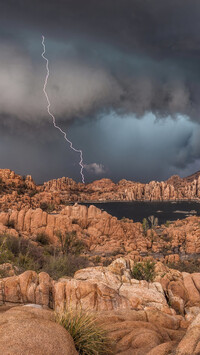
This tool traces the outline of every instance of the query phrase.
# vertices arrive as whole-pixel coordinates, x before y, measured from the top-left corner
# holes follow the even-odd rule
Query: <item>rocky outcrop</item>
[[[34,189],[36,188],[36,186],[31,176],[29,175],[23,177],[17,174],[9,169],[0,169],[0,178],[1,184],[3,184],[6,186],[11,188],[16,187],[21,187],[25,185],[27,188]]]
[[[24,354],[39,355],[79,355],[75,348],[73,340],[69,333],[61,326],[55,322],[53,312],[33,307],[23,306],[25,307],[14,307],[1,314],[0,321],[0,353],[4,355],[20,355]]]
[[[125,274],[122,278],[116,275],[106,268],[92,268],[83,270],[77,273],[73,279],[62,279],[56,282],[51,279],[48,274],[42,272],[38,275],[32,271],[27,271],[20,275],[2,279],[0,282],[0,304],[16,304],[32,303],[50,307],[58,311],[63,310],[67,307],[71,306],[75,308],[79,307],[96,311],[124,309],[143,309],[148,306],[165,311],[170,314],[171,312],[167,304],[161,284],[155,283],[149,284],[145,282],[135,280]]]
[[[31,350],[33,337],[39,339],[35,348],[39,354],[76,354],[73,344],[67,332],[62,328],[53,322],[54,315],[49,311],[28,307],[15,307],[5,313],[5,305],[28,304],[37,304],[43,307],[49,307],[59,312],[69,308],[86,310],[92,312],[113,341],[114,354],[134,354],[163,355],[172,353],[176,355],[199,354],[200,333],[199,329],[200,309],[200,273],[190,274],[171,269],[159,262],[156,266],[156,278],[154,282],[149,283],[143,280],[139,281],[131,278],[130,270],[133,261],[121,258],[116,260],[107,267],[88,268],[77,271],[73,278],[63,278],[57,281],[52,280],[48,274],[42,272],[38,275],[32,271],[27,271],[21,275],[0,279],[0,304],[4,305],[3,311],[0,318],[0,351],[5,354],[20,354]],[[51,339],[42,344],[44,336]],[[18,337],[17,348],[13,345]],[[64,345],[66,353],[62,351]],[[13,335],[11,339],[11,330]],[[69,348],[71,352],[67,352]]]
[[[75,183],[72,179],[66,178],[56,179],[43,184],[43,191],[57,195],[60,193],[61,201],[126,201],[143,200],[147,201],[182,200],[187,200],[200,199],[200,173],[195,175],[193,180],[182,179],[178,176],[174,176],[168,180],[159,182],[157,181],[152,181],[146,184],[124,180],[122,180],[115,184],[109,179],[103,179],[87,184]]]
[[[153,201],[200,200],[200,172],[183,179],[178,176],[174,176],[166,181],[152,181],[146,184],[132,181],[122,180],[117,183],[112,182],[110,179],[101,179],[88,184],[77,183],[69,178],[65,177],[48,181],[41,185],[37,186],[34,182],[31,176],[22,177],[16,174],[12,171],[8,169],[0,169],[0,206],[5,210],[11,208],[19,209],[32,207],[37,208],[44,202],[52,206],[56,209],[59,209],[59,206],[69,202],[86,201],[132,201],[136,200],[149,201]]]
[[[107,267],[91,267],[77,271],[73,278],[63,278],[57,281],[52,280],[46,272],[42,272],[38,275],[35,271],[27,271],[20,275],[4,278],[0,280],[0,304],[19,304],[34,303],[52,308],[56,310],[63,310],[68,307],[87,309],[95,311],[103,311],[129,309],[141,310],[156,309],[161,311],[169,315],[180,314],[188,321],[192,320],[200,310],[200,274],[196,273],[192,274],[182,273],[176,270],[170,269],[161,263],[156,263],[156,278],[154,282],[149,283],[143,280],[139,281],[132,278],[130,271],[134,261],[120,258],[117,259]]]

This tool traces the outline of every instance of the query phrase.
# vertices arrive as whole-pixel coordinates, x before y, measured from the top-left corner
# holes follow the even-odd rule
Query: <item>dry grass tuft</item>
[[[66,329],[71,335],[74,341],[76,349],[80,355],[106,355],[113,354],[111,341],[108,337],[105,330],[99,325],[97,323],[96,319],[93,314],[82,310],[75,310],[71,308],[61,313],[56,313],[56,321]]]

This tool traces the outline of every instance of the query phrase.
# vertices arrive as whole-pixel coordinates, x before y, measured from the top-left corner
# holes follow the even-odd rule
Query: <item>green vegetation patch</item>
[[[155,276],[155,263],[149,260],[144,262],[136,262],[131,270],[131,277],[138,280],[145,280],[149,282],[151,282],[154,280]]]

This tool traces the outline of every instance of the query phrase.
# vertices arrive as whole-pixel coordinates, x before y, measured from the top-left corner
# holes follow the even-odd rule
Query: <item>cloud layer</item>
[[[44,116],[43,108],[45,102],[41,98],[41,89],[44,72],[40,58],[40,36],[44,33],[47,37],[47,49],[51,65],[51,76],[48,88],[55,112],[60,118],[68,120],[77,117],[91,116],[95,118],[102,111],[116,110],[122,114],[133,113],[141,117],[147,112],[152,112],[159,117],[174,116],[178,114],[188,115],[191,119],[199,121],[200,113],[200,76],[199,61],[200,49],[199,34],[200,26],[198,14],[200,15],[200,3],[196,0],[178,0],[163,2],[156,0],[147,1],[143,0],[109,0],[105,2],[97,0],[74,0],[43,1],[17,0],[8,0],[2,6],[0,17],[3,29],[1,37],[8,46],[1,46],[0,69],[1,112],[8,114],[14,114],[21,117],[39,117]],[[38,57],[33,59],[34,46],[37,53]],[[9,28],[7,35],[5,29],[5,22]]]
[[[45,179],[63,174],[79,178],[78,157],[71,152],[58,133],[53,130],[46,108],[47,104],[43,92],[44,79],[46,74],[45,63],[41,56],[42,50],[41,36],[46,35],[46,54],[49,60],[50,74],[47,89],[51,102],[51,110],[58,122],[71,136],[75,147],[83,149],[86,174],[92,179],[96,174],[117,179],[122,177],[143,180],[164,178],[173,173],[187,174],[198,168],[200,153],[200,99],[200,43],[199,39],[200,27],[200,0],[170,0],[166,2],[158,0],[42,0],[8,0],[0,3],[0,130],[1,144],[0,165],[5,167],[6,161],[15,167],[15,160],[8,150],[21,155],[20,170],[32,168],[38,179],[38,170]],[[55,169],[53,162],[59,156]],[[37,159],[42,159],[45,165],[40,164]]]

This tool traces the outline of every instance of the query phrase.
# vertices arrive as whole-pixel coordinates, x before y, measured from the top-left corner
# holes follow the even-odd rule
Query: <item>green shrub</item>
[[[112,344],[105,331],[102,327],[98,325],[96,320],[93,315],[88,313],[81,310],[76,310],[68,309],[67,311],[60,313],[56,313],[56,322],[63,326],[70,334],[72,336],[77,352],[81,355],[107,355],[113,353],[112,348]]]
[[[131,271],[131,277],[138,280],[145,280],[149,282],[153,281],[153,280],[155,276],[155,263],[150,261],[144,261],[146,262],[141,262],[135,263]]]
[[[10,251],[6,249],[2,250],[1,248],[0,251],[0,264],[7,263],[12,263],[14,260],[14,256],[11,251]]]

